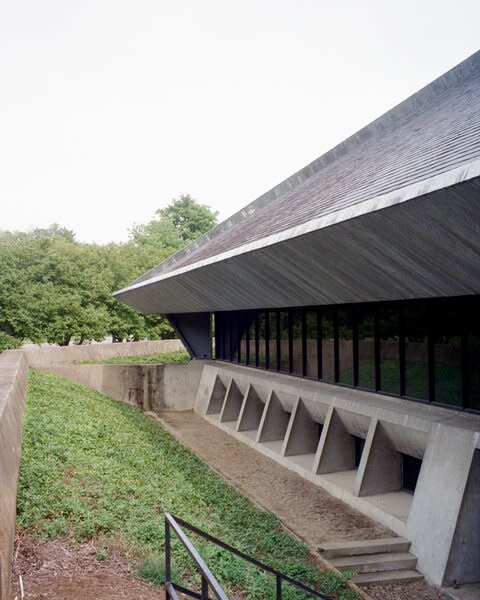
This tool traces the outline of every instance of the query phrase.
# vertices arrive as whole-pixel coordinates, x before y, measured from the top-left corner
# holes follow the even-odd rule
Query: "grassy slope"
[[[189,354],[184,350],[173,351],[141,356],[134,356],[116,357],[100,361],[85,361],[81,364],[160,364],[179,364],[188,362],[190,358]]]
[[[105,552],[114,545],[136,563],[144,561],[146,573],[155,578],[156,557],[163,551],[164,535],[163,511],[173,512],[252,555],[292,575],[314,583],[323,579],[323,589],[330,593],[338,589],[339,581],[332,573],[320,574],[308,561],[308,552],[304,545],[283,530],[276,517],[256,507],[213,472],[210,468],[134,407],[116,402],[90,389],[49,374],[31,372],[25,419],[25,429],[18,506],[18,526],[31,528],[42,538],[69,536],[75,542],[95,538],[105,545]],[[211,545],[199,542],[198,546],[218,579],[231,589],[248,590],[244,598],[272,598],[271,577],[260,576],[256,571],[245,569],[243,563]],[[177,548],[174,561],[179,577],[188,572],[188,558]],[[339,598],[356,598],[350,590],[340,592]],[[284,598],[304,597],[288,592]]]

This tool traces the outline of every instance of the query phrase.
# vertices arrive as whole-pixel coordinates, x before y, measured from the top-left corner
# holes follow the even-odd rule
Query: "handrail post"
[[[277,573],[276,578],[276,600],[282,600],[282,578],[280,573]]]
[[[166,600],[170,600],[170,594],[168,589],[168,585],[171,581],[171,544],[170,525],[167,518],[165,521],[165,578]]]
[[[208,600],[208,582],[206,578],[202,575],[201,584],[201,600]]]

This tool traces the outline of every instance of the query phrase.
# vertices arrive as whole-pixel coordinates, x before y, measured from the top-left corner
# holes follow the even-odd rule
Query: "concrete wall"
[[[157,412],[161,410],[188,410],[193,408],[203,365],[202,361],[192,361],[186,364],[149,365],[51,364],[40,369],[68,378],[75,382],[92,388],[112,398],[134,405],[140,406],[143,410]]]
[[[441,585],[446,582],[471,583],[480,581],[480,416],[407,401],[397,398],[295,378],[283,374],[264,372],[242,366],[211,363],[204,366],[194,409],[215,425],[318,485],[356,509],[378,521],[412,542],[412,552],[418,557],[418,568],[432,584]],[[414,495],[402,489],[401,453],[423,460]],[[359,466],[355,466],[354,436],[365,440]],[[252,388],[263,392],[252,397]]]
[[[25,347],[24,350],[29,366],[33,368],[40,368],[47,367],[53,364],[70,363],[74,363],[93,360],[96,361],[104,360],[115,357],[132,356],[138,356],[178,350],[184,348],[182,342],[177,339],[167,340],[147,341],[120,343],[96,343],[74,346],[61,347],[55,346],[42,347],[34,346]]]
[[[0,354],[0,600],[9,600],[10,596],[11,563],[15,531],[16,507],[16,498],[21,448],[23,412],[26,391],[27,373],[27,363],[22,351],[8,351]]]

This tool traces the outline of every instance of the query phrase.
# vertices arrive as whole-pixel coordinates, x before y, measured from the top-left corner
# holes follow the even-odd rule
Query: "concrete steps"
[[[385,539],[342,542],[324,544],[318,549],[322,556],[341,572],[352,571],[357,574],[351,580],[359,585],[405,583],[422,579],[422,575],[415,570],[417,562],[416,557],[409,552],[410,542],[403,538],[385,538]]]

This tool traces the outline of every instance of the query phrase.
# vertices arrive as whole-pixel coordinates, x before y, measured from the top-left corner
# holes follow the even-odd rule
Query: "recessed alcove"
[[[206,413],[207,415],[211,415],[220,414],[224,401],[226,393],[227,387],[221,377],[217,374],[215,378],[208,402]]]
[[[264,390],[250,383],[245,395],[236,426],[236,431],[241,432],[250,437],[256,437],[256,434],[260,426],[261,419],[266,405],[266,394]]]
[[[225,423],[229,423],[236,424],[243,403],[244,393],[240,386],[235,379],[232,378],[225,395],[223,404],[220,415],[220,422]]]
[[[296,398],[291,395],[274,391],[270,393],[260,424],[257,437],[257,442],[261,443],[267,448],[277,453],[281,454],[283,443],[291,416],[291,411]]]

